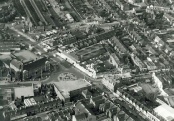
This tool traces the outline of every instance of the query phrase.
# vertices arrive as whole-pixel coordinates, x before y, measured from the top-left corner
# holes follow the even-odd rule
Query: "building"
[[[142,90],[146,98],[153,101],[157,99],[158,93],[159,95],[158,89],[149,84],[141,84]]]
[[[96,78],[96,72],[94,71],[90,71],[85,68],[79,64],[81,62],[75,58],[73,58],[75,57],[67,54],[67,53],[61,51],[61,49],[59,53],[58,51],[55,55],[57,55],[61,57],[62,58],[75,66],[76,68],[85,73],[89,76],[95,78]]]
[[[83,79],[78,79],[80,80],[65,81],[54,82],[55,90],[57,94],[57,95],[61,100],[66,101],[70,101],[70,97],[77,95],[82,93],[83,90],[89,89],[91,88],[91,84],[85,80]]]
[[[156,36],[154,40],[154,41],[156,45],[155,46],[156,48],[160,48],[164,46],[164,44],[165,44],[163,40],[157,36]]]
[[[149,71],[157,69],[157,66],[151,61],[144,61],[144,63],[147,67],[147,68]]]
[[[135,108],[135,110],[139,111],[139,115],[141,112],[141,116],[142,115],[149,119],[149,120],[156,121],[164,121],[166,120],[157,114],[154,114],[154,113],[153,109],[150,109],[146,107],[149,105],[145,105],[141,103],[143,102],[140,102],[132,96],[123,90],[122,89],[118,89],[116,93],[124,100]]]
[[[120,107],[120,106],[115,103],[112,102],[105,97],[100,95],[99,96],[93,97],[90,99],[90,104],[94,104],[92,105],[96,107],[93,108],[100,110],[98,111],[102,114],[99,115],[101,115],[105,114],[106,115],[101,118],[101,117],[97,120],[101,120],[109,118],[113,120],[111,121],[116,121],[118,120],[114,120],[116,119],[120,119],[117,121],[121,121],[128,120],[132,121],[130,120],[135,121],[130,117],[132,116],[130,116],[123,111]],[[97,105],[97,106],[94,105],[98,104]]]
[[[136,43],[139,43],[137,42],[142,41],[142,39],[140,35],[138,34],[137,33],[137,32],[133,30],[134,31],[128,31],[129,34]]]
[[[33,85],[32,86],[24,87],[18,87],[14,88],[14,94],[15,100],[17,98],[21,98],[22,96],[25,97],[29,97],[34,96],[34,92]]]
[[[148,9],[156,11],[164,11],[162,12],[171,13],[169,12],[174,13],[174,11],[167,7],[163,7],[156,5],[152,6],[154,5],[149,5],[151,6],[147,6],[147,10]]]
[[[91,91],[90,93],[87,89],[82,91],[82,95],[86,98],[90,98],[92,96]]]
[[[13,58],[10,64],[10,67],[12,71],[12,73],[14,73],[15,80],[22,80],[20,81],[28,80],[34,78],[42,78],[43,73],[49,71],[50,69],[50,63],[47,59],[46,57],[39,57],[31,52],[27,50],[22,50],[22,51],[15,53],[12,54],[12,58]]]
[[[114,48],[115,50],[121,54],[123,54],[127,53],[127,49],[125,47],[120,41],[121,40],[117,40],[119,39],[115,37],[115,36],[108,40],[108,41]]]
[[[0,102],[1,100],[4,101],[12,101],[13,100],[12,97],[12,90],[10,89],[0,89]]]
[[[25,117],[28,115],[32,115],[43,112],[48,111],[55,109],[59,110],[64,108],[67,107],[72,106],[72,103],[70,102],[62,104],[62,101],[58,98],[56,97],[54,98],[50,95],[53,91],[54,86],[51,84],[44,84],[46,85],[41,85],[41,91],[46,91],[44,95],[43,95],[40,93],[36,95],[34,95],[34,91],[33,88],[35,88],[37,89],[39,85],[38,84],[36,88],[35,85],[29,86],[24,87],[24,86],[14,88],[14,95],[15,99],[14,101],[10,103],[9,110],[5,110],[4,113],[4,117],[10,117],[11,120],[15,119],[16,120],[22,118],[23,116]],[[51,91],[52,89],[52,92]]]
[[[18,42],[14,42],[11,41],[7,42],[0,42],[0,54],[11,54],[12,51],[17,51],[21,50],[21,48],[19,44],[16,43]]]
[[[102,54],[106,53],[106,51],[102,44],[97,44],[93,45],[89,47],[84,48],[76,52],[76,54],[78,57],[78,58],[81,62],[89,60],[89,59],[97,57]]]
[[[59,110],[52,111],[46,114],[48,115],[44,118],[43,116],[42,119],[42,120],[47,119],[45,120],[52,121],[72,121],[72,116],[71,116],[73,111],[71,111],[73,110],[69,108],[65,108],[67,109]]]
[[[131,58],[136,66],[141,70],[139,71],[143,71],[147,70],[147,68],[145,64],[134,54],[132,52],[131,57]]]
[[[102,83],[105,87],[114,92],[117,88],[118,86],[116,85],[119,85],[120,81],[118,76],[114,75],[105,75],[102,80]]]
[[[92,104],[94,108],[99,108],[100,104],[104,103],[105,102],[105,98],[101,95],[98,95],[100,96],[90,98],[90,104]]]
[[[7,77],[9,69],[8,71],[8,69],[5,65],[3,61],[0,60],[0,80],[2,80]]]
[[[110,56],[109,63],[110,61],[113,65],[114,66],[117,68],[121,67],[121,63],[120,60],[115,53],[114,53],[110,54]]]
[[[68,13],[65,15],[69,21],[70,22],[74,22],[74,20],[72,16]]]
[[[174,109],[171,107],[165,104],[164,104],[162,105],[161,105],[154,109],[155,113],[156,113],[165,119],[165,121],[173,121],[174,119],[174,114],[173,116],[174,112]]]
[[[77,120],[82,121],[106,121],[103,119],[111,119],[113,121],[123,121],[125,120],[130,121],[134,121],[131,117],[122,110],[121,109],[118,105],[113,102],[112,103],[109,99],[102,95],[98,95],[98,96],[91,97],[90,100],[86,99],[82,101],[78,101],[74,106],[75,114],[73,117],[75,121]],[[120,120],[115,120],[115,119],[119,119]],[[88,119],[93,118],[90,120]]]
[[[171,89],[164,89],[164,90],[168,95],[168,96],[163,97],[165,101],[166,101],[168,105],[174,108],[174,89],[173,88]]]
[[[87,109],[86,107],[83,103],[79,102],[75,105],[75,115],[72,116],[72,121],[96,121],[96,116],[92,114],[92,113],[89,109],[88,111],[88,107]]]
[[[157,55],[157,52],[151,47],[153,46],[147,45],[146,45],[144,49],[147,50],[145,51],[149,53],[149,55]]]
[[[25,105],[21,107],[17,108],[14,110],[15,109],[8,110],[3,112],[3,116],[6,118],[10,118],[10,120],[15,120],[20,119],[27,116],[27,114],[33,114],[42,113],[46,111],[48,111],[54,109],[60,109],[58,110],[62,109],[62,105],[60,100],[59,99],[49,100],[45,98],[45,96],[39,96],[31,98],[27,97],[27,99],[25,99]],[[33,103],[34,102],[36,103]]]
[[[90,121],[95,121],[97,120],[92,117],[88,116],[88,114],[83,113],[81,114],[73,115],[72,117],[72,121],[87,121],[92,120]]]

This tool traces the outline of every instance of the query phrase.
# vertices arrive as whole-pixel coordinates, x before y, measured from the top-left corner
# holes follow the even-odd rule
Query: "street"
[[[65,67],[64,60],[62,58],[58,57],[54,57],[53,54],[55,53],[51,52],[45,52],[42,47],[38,46],[37,42],[32,38],[26,34],[18,30],[13,27],[10,27],[10,29],[14,31],[16,33],[17,33],[15,36],[19,34],[20,35],[24,38],[26,38],[22,40],[23,43],[27,45],[33,45],[35,49],[43,53],[43,55],[46,55],[51,58],[48,59],[53,59],[51,60],[58,64],[58,69],[50,75],[50,77],[46,79],[41,81],[37,81],[23,82],[14,82],[14,83],[15,84],[20,83],[20,84],[37,83],[49,83],[53,81],[58,81],[58,78],[59,74],[66,72],[72,73],[78,77],[76,78],[84,78],[90,81],[94,81],[95,79],[92,78],[86,75],[86,74],[74,67],[73,66]],[[13,83],[7,83],[9,82],[3,81],[0,84],[1,85],[12,85]]]

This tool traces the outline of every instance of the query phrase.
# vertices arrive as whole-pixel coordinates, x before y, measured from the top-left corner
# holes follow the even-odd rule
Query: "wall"
[[[14,65],[10,63],[10,68],[14,69],[16,72],[21,71],[19,69],[14,66]]]
[[[61,98],[59,99],[65,101],[65,97],[62,95],[58,89],[55,84],[53,84],[54,86],[55,91],[57,95],[57,97]]]

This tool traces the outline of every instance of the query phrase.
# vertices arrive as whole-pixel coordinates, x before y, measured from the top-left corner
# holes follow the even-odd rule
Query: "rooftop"
[[[91,111],[86,108],[85,105],[84,105],[80,102],[78,102],[75,107],[75,114],[83,113],[90,114],[91,116]]]
[[[127,49],[125,47],[120,41],[119,39],[118,41],[118,38],[114,36],[114,38],[113,36],[110,40],[111,44],[112,44],[117,47],[124,53],[126,53]]]
[[[15,99],[16,98],[21,98],[21,96],[27,97],[32,96],[34,96],[33,86],[29,86],[27,87],[18,87],[14,88]]]
[[[87,87],[91,85],[91,84],[86,81],[83,79],[78,79],[80,80],[65,81],[53,82],[55,85],[57,87],[64,97],[69,97],[69,92],[75,90],[85,87]]]
[[[120,77],[116,75],[112,74],[107,74],[109,75],[105,75],[103,79],[106,80],[110,81],[114,83],[120,83]]]
[[[174,112],[174,109],[167,105],[163,104],[164,105],[161,105],[154,109],[155,112],[159,115],[166,119],[168,121],[173,121],[174,119],[174,114],[173,116]],[[164,112],[165,112],[165,113],[164,114]]]
[[[154,93],[158,91],[158,89],[149,84],[141,84],[141,86],[144,92],[149,93]]]
[[[145,106],[149,109],[152,110],[160,105],[156,100],[156,98],[158,94],[159,93],[155,91],[157,91],[156,88],[155,88],[149,84],[143,83],[139,83],[141,84],[134,84],[133,86],[129,86],[127,89],[123,90],[133,98],[137,100],[137,101]]]
[[[14,56],[16,56],[16,57],[24,62],[28,62],[32,60],[37,60],[35,59],[40,58],[38,56],[31,52],[27,50],[22,50],[22,51],[15,53],[14,52]]]

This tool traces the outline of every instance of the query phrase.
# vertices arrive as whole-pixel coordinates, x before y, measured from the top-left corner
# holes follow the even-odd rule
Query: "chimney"
[[[24,100],[24,96],[21,96],[21,101],[23,104]]]

